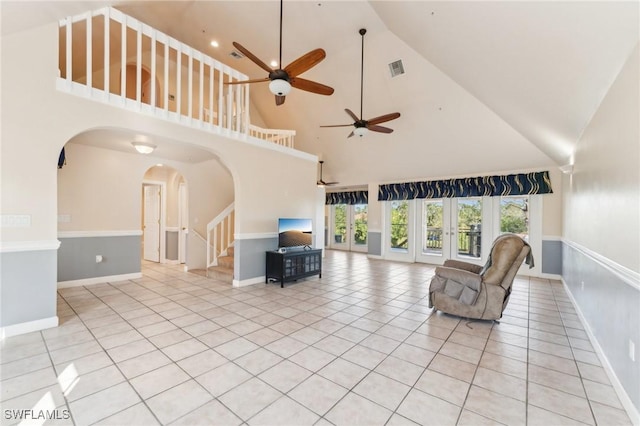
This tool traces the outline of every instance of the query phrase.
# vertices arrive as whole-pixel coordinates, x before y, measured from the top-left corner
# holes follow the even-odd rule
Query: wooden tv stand
[[[322,249],[311,249],[309,250],[296,250],[283,253],[276,251],[266,251],[266,274],[265,281],[267,284],[270,278],[280,281],[282,289],[285,282],[293,281],[318,274],[321,279],[322,255]]]

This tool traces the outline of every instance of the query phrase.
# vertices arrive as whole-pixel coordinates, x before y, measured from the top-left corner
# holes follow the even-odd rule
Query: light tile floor
[[[517,277],[508,307],[500,323],[467,321],[429,310],[426,291],[434,269],[430,265],[397,263],[368,259],[365,255],[327,251],[322,279],[311,278],[287,285],[283,290],[276,283],[238,288],[181,271],[178,267],[145,263],[143,279],[59,290],[58,305],[60,327],[6,339],[2,342],[0,380],[3,425],[19,424],[19,410],[35,409],[30,414],[51,413],[59,418],[46,424],[152,425],[157,424],[190,425],[486,425],[622,425],[631,424],[560,282]]]

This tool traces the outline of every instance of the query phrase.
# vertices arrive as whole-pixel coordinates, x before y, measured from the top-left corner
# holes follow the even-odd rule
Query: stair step
[[[224,282],[231,283],[233,282],[233,268],[228,268],[221,266],[213,266],[208,269],[209,278]]]
[[[218,262],[218,265],[224,267],[233,269],[234,265],[234,257],[232,256],[221,256],[217,258]]]

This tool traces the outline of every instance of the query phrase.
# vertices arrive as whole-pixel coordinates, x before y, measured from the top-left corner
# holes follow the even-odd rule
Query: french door
[[[368,252],[368,244],[367,240],[368,234],[368,204],[362,204],[348,205],[346,204],[337,204],[331,206],[331,216],[329,240],[329,248],[336,249],[361,252]]]
[[[439,265],[450,259],[459,260],[480,265],[486,264],[494,239],[504,233],[515,233],[531,244],[534,258],[541,258],[542,232],[542,199],[540,195],[523,196],[422,199],[391,201],[385,203],[385,216],[383,255],[384,259],[412,262],[421,262]],[[533,275],[539,273],[538,268],[531,270],[524,264],[519,271],[523,275]]]
[[[416,254],[416,261],[437,264],[443,264],[446,259],[455,259],[473,263],[482,264],[486,258],[483,241],[483,223],[487,214],[487,208],[483,208],[483,198],[456,198],[415,200],[419,203],[420,217],[419,237],[420,247]]]

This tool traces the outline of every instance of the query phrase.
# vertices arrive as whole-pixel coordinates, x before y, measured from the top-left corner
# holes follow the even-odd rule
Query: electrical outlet
[[[96,263],[100,263],[103,262],[103,256],[101,255],[96,255]]]
[[[629,340],[629,358],[633,361],[631,362],[635,362],[635,345],[633,341],[631,340]]]
[[[582,281],[581,284],[581,290],[584,290],[584,281]]]

